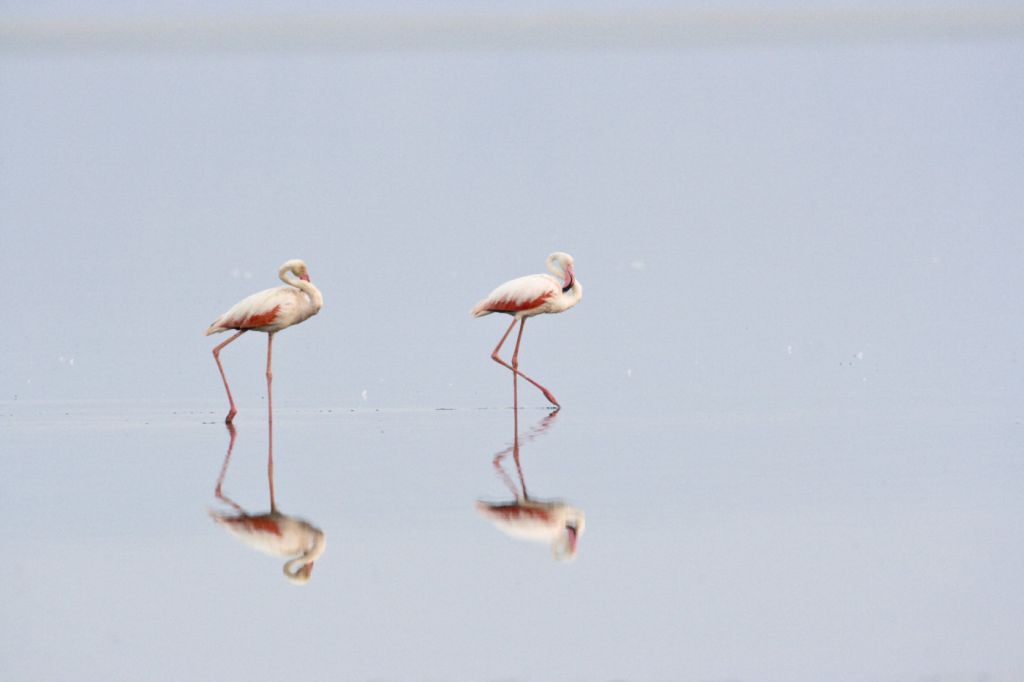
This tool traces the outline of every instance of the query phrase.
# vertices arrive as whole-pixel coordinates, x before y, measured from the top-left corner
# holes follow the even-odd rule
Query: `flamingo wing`
[[[478,501],[476,507],[481,516],[488,519],[500,530],[508,536],[525,540],[548,543],[552,542],[561,532],[552,511],[535,505],[511,504],[497,504]]]
[[[530,522],[546,524],[551,523],[553,518],[550,510],[541,506],[525,505],[517,503],[492,503],[481,501],[477,501],[476,507],[479,513],[495,521],[518,522]]]
[[[306,522],[274,512],[258,515],[230,515],[211,511],[210,516],[218,523],[245,544],[254,549],[275,556],[292,556],[304,553],[316,543],[316,534],[321,533]]]
[[[237,534],[257,534],[261,533],[281,536],[282,532],[279,523],[269,515],[253,516],[237,516],[210,514],[216,521],[226,526],[233,532]]]
[[[282,308],[286,308],[293,304],[294,296],[289,288],[280,287],[265,290],[249,296],[239,302],[214,321],[206,331],[207,335],[232,329],[241,330],[261,329],[273,325],[281,315]]]
[[[472,314],[477,317],[494,312],[514,313],[533,309],[541,305],[560,291],[559,283],[553,278],[547,275],[531,275],[511,280],[499,286],[473,308]]]

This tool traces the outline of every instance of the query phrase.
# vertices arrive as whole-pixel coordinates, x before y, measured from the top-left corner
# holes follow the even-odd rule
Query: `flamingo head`
[[[303,564],[294,570],[289,570],[289,566],[287,563],[284,570],[285,577],[288,581],[297,585],[303,585],[309,582],[312,572],[315,563],[311,561]]]
[[[290,582],[297,585],[303,585],[309,582],[315,562],[323,552],[326,545],[325,534],[320,530],[311,526],[306,522],[300,522],[308,527],[312,534],[311,540],[312,544],[302,555],[286,562],[283,567],[283,573]]]
[[[554,274],[562,277],[562,284],[564,290],[572,287],[574,280],[574,260],[572,256],[564,252],[555,252],[550,254],[547,260],[548,269]]]
[[[303,281],[309,282],[310,280],[308,269],[304,261],[297,259],[293,259],[286,262],[281,266],[280,271],[282,274],[289,271]]]
[[[584,522],[582,514],[577,518],[571,518],[566,520],[563,530],[559,535],[552,545],[552,550],[554,559],[560,561],[572,560],[576,558],[578,540],[584,529]]]

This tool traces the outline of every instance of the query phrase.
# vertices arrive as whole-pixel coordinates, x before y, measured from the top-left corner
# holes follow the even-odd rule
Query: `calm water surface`
[[[2,531],[9,558],[0,569],[6,617],[2,641],[6,679],[284,679],[546,679],[939,680],[1016,679],[1019,667],[1021,544],[1015,540],[1024,516],[1024,468],[1007,434],[1021,427],[998,410],[892,414],[815,411],[788,414],[575,409],[520,411],[520,472],[513,461],[513,410],[280,410],[275,421],[275,493],[278,509],[323,529],[328,543],[306,586],[291,585],[280,572],[284,559],[255,552],[211,521],[207,510],[232,511],[213,495],[229,442],[218,403],[199,411],[163,404],[22,404],[4,403],[1,510],[12,522]],[[523,483],[531,499],[564,501],[586,514],[575,560],[555,561],[548,543],[511,537],[475,510],[477,500],[511,503]],[[258,405],[243,409],[222,493],[254,515],[269,510],[266,425]]]

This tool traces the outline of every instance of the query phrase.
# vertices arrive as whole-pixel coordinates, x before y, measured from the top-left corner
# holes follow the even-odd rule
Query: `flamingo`
[[[513,320],[491,355],[492,359],[513,372],[514,404],[518,409],[517,377],[521,376],[542,391],[547,400],[555,406],[556,410],[561,407],[552,393],[536,381],[518,370],[518,356],[526,318],[545,313],[561,313],[576,305],[582,299],[583,287],[574,274],[574,261],[571,255],[563,252],[556,252],[549,255],[546,262],[550,274],[538,274],[521,277],[501,284],[471,310],[473,317],[479,317],[497,312],[511,315]],[[498,353],[517,322],[521,325],[510,364],[501,359]]]
[[[268,419],[272,424],[272,406],[271,391],[272,375],[271,358],[273,337],[278,331],[299,323],[318,313],[323,305],[323,298],[316,286],[311,283],[306,265],[302,260],[295,259],[285,262],[279,269],[278,276],[287,286],[268,289],[249,296],[236,304],[214,321],[205,332],[206,336],[230,330],[239,330],[235,334],[214,348],[212,352],[222,377],[229,401],[229,410],[224,423],[231,424],[237,412],[223,367],[219,358],[220,351],[247,331],[260,331],[268,334],[266,377],[267,383]],[[299,279],[292,279],[285,276],[290,272]]]
[[[492,521],[499,530],[512,537],[536,542],[549,543],[555,560],[571,560],[576,557],[579,538],[585,530],[585,514],[582,510],[558,500],[541,500],[530,498],[525,486],[519,455],[518,419],[515,423],[516,429],[512,447],[499,453],[494,457],[493,464],[515,497],[513,502],[497,503],[478,500],[475,505],[479,514]],[[519,478],[520,488],[516,488],[510,477],[504,471],[501,461],[512,452]],[[551,424],[558,412],[554,411],[539,423],[525,439],[530,440],[544,432]]]
[[[227,453],[215,489],[215,496],[233,507],[238,513],[234,514],[209,511],[211,518],[250,547],[269,555],[293,557],[283,565],[283,573],[290,582],[301,585],[307,583],[310,579],[314,563],[326,548],[326,539],[323,531],[302,519],[284,514],[277,509],[274,494],[272,449],[268,450],[268,474],[271,511],[261,514],[250,514],[222,493],[222,485],[229,465],[236,436],[235,426],[228,424],[230,439]]]

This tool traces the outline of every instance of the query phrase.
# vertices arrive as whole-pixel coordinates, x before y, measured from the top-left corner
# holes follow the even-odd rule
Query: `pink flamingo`
[[[583,288],[574,275],[574,260],[568,253],[556,252],[547,257],[547,268],[552,274],[539,274],[526,276],[511,280],[499,286],[473,308],[471,312],[476,318],[493,313],[505,313],[513,316],[513,320],[491,355],[492,359],[513,372],[514,404],[518,409],[517,377],[521,376],[541,390],[545,397],[558,409],[560,405],[548,389],[518,370],[518,356],[526,318],[545,313],[561,313],[576,305],[582,298]],[[520,327],[510,365],[501,358],[498,354],[517,321]]]
[[[229,401],[229,411],[224,421],[230,425],[237,412],[223,367],[219,358],[220,351],[247,331],[260,331],[268,334],[266,378],[267,382],[268,418],[272,424],[272,404],[271,393],[272,373],[271,360],[273,335],[281,330],[299,323],[318,313],[323,303],[321,292],[310,281],[307,266],[302,260],[294,259],[286,262],[280,267],[278,276],[287,286],[268,289],[249,296],[236,304],[214,321],[204,333],[209,335],[230,330],[239,330],[236,334],[217,346],[212,351],[224,383]],[[292,279],[285,276],[290,272],[299,279]]]
[[[301,585],[307,583],[310,579],[314,563],[322,554],[326,546],[326,539],[323,531],[302,519],[284,514],[277,510],[274,491],[272,446],[268,451],[268,474],[270,501],[270,511],[262,514],[250,514],[222,493],[222,487],[230,462],[236,437],[236,430],[232,424],[228,424],[230,438],[227,453],[215,489],[215,496],[236,510],[235,514],[210,511],[210,517],[248,546],[269,555],[292,558],[283,565],[283,573],[290,582]]]

